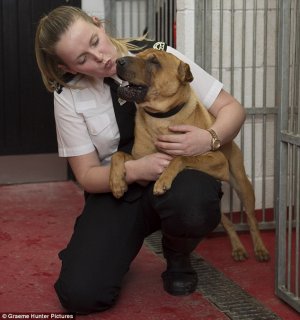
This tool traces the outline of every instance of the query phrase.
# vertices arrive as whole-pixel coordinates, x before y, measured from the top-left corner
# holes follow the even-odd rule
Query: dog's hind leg
[[[111,160],[111,164],[109,181],[111,190],[113,194],[116,198],[121,198],[127,190],[128,188],[125,178],[126,174],[125,166],[125,162],[133,158],[132,157],[132,156],[126,153],[122,152],[118,152],[114,153]]]
[[[221,218],[221,222],[223,226],[229,237],[231,243],[232,249],[232,256],[235,261],[242,261],[248,258],[248,255],[246,250],[240,240],[236,232],[234,225],[230,219],[223,213],[222,212]]]
[[[243,161],[242,156],[239,150],[237,152],[235,149],[236,154],[234,163],[230,163],[230,168],[231,176],[230,183],[236,192],[244,206],[251,235],[254,248],[255,255],[258,261],[268,261],[270,257],[269,253],[265,246],[261,237],[260,232],[258,227],[258,223],[255,216],[255,197],[253,188],[247,176],[243,165]]]

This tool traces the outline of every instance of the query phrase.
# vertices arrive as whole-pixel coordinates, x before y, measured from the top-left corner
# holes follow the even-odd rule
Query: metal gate
[[[276,282],[276,294],[293,307],[300,312],[300,198],[300,82],[300,40],[299,36],[300,32],[300,0],[282,0],[280,3],[280,22],[278,67],[278,105],[280,110],[278,120],[278,137],[277,170],[278,174],[276,210],[277,214],[277,259]]]
[[[176,46],[176,0],[105,0],[105,18],[111,25],[110,33],[117,37],[139,37],[147,32],[148,38],[160,41],[163,41],[174,47]]]
[[[244,154],[246,171],[255,189],[257,211],[261,229],[276,228],[277,251],[276,256],[276,294],[300,312],[300,145],[300,0],[200,0],[195,2],[195,28],[196,32],[195,47],[195,61],[225,84],[225,88],[230,92],[245,106],[247,113],[247,120],[237,140]],[[237,229],[242,230],[247,228],[240,204],[232,190],[225,185],[225,196],[223,208],[236,223]]]
[[[238,99],[245,107],[247,112],[247,119],[236,141],[240,146],[243,152],[246,171],[255,189],[256,201],[256,215],[259,221],[261,229],[275,229],[274,204],[275,148],[276,124],[278,110],[275,100],[277,89],[277,65],[278,1],[274,0],[200,0],[195,2],[195,59],[197,63],[218,79],[225,84],[225,89]],[[223,211],[229,214],[231,218],[236,224],[238,230],[248,229],[245,215],[242,211],[242,206],[236,195],[228,185],[224,183]]]

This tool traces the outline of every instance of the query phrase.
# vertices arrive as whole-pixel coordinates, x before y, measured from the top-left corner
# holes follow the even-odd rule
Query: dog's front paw
[[[115,198],[121,198],[127,190],[128,188],[127,184],[126,184],[125,180],[121,179],[112,179],[110,182],[110,184],[111,190]]]
[[[255,249],[255,253],[256,259],[260,262],[265,262],[270,260],[270,255],[268,251],[264,246],[259,246],[261,247],[256,247]]]
[[[153,194],[156,195],[161,195],[165,193],[165,192],[171,188],[171,181],[170,183],[161,177],[156,181],[155,185],[154,183]]]

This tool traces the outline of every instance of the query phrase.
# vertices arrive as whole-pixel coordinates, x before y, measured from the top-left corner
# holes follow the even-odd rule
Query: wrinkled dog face
[[[180,85],[185,82],[191,82],[193,78],[188,65],[181,61],[173,55],[169,53],[155,49],[148,49],[134,56],[128,56],[117,59],[117,74],[122,79],[129,82],[128,86],[118,88],[118,96],[125,100],[139,103],[153,99],[160,96],[165,97],[175,95]]]

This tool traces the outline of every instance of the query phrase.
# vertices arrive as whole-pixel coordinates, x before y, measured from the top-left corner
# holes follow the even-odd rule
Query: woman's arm
[[[93,152],[83,155],[71,157],[68,158],[68,161],[75,176],[77,181],[81,186],[84,190],[90,193],[101,192],[110,192],[109,181],[109,176],[110,166],[101,166],[99,158],[96,151]]]
[[[220,94],[209,110],[209,112],[213,114],[216,119],[215,123],[211,127],[217,134],[221,142],[221,145],[233,140],[239,132],[246,118],[246,113],[245,109],[237,100],[224,90],[221,90]]]
[[[88,154],[79,156],[69,157],[68,160],[76,179],[85,191],[92,193],[102,193],[111,191],[109,183],[110,166],[101,166],[96,150]],[[129,184],[140,181],[155,181],[166,167],[167,167],[171,159],[171,157],[165,154],[159,153],[155,153],[136,160],[130,160],[125,163],[126,175],[126,182]]]
[[[191,125],[177,125],[169,128],[174,134],[159,136],[155,144],[158,149],[171,155],[181,155],[190,156],[205,153],[211,149],[211,135],[207,131]],[[216,100],[209,109],[209,111],[216,119],[215,123],[212,125],[212,129],[217,133],[222,145],[234,139],[238,133],[245,120],[246,114],[245,110],[237,100],[224,90],[221,90]]]

